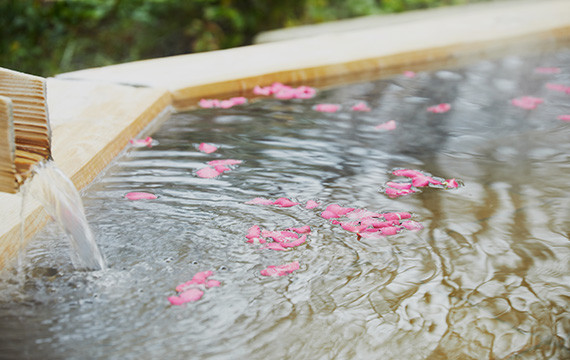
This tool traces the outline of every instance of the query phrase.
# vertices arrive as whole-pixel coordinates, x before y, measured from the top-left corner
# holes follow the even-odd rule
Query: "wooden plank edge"
[[[304,85],[322,88],[379,79],[399,74],[406,70],[419,71],[433,70],[444,67],[455,68],[468,65],[484,59],[495,59],[512,54],[523,55],[552,52],[564,45],[570,45],[570,26],[567,26],[542,32],[522,35],[490,42],[486,41],[456,44],[443,47],[421,50],[353,61],[345,63],[339,63],[307,68],[294,69],[214,83],[188,87],[173,91],[173,105],[177,111],[185,111],[195,108],[199,100],[203,98],[242,96],[249,98],[254,98],[252,91],[256,85],[263,86],[269,85],[275,82],[281,82],[293,86]]]

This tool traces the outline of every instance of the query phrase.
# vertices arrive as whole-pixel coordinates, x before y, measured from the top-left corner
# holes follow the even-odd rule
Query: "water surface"
[[[174,116],[153,135],[159,146],[126,150],[83,194],[86,212],[109,268],[98,272],[76,271],[70,263],[63,235],[54,225],[45,229],[28,249],[23,287],[8,271],[0,284],[0,357],[24,359],[149,358],[248,359],[282,358],[287,359],[570,359],[570,192],[570,125],[555,117],[570,113],[570,95],[546,89],[546,82],[570,85],[570,51],[557,54],[529,59],[515,57],[478,63],[470,67],[357,84],[320,92],[316,99],[283,101],[267,98],[247,105],[224,110],[203,109]],[[410,211],[425,229],[377,239],[362,239],[319,216],[325,205],[334,203],[377,211]],[[399,167],[421,170],[443,178],[459,178],[465,185],[458,190],[426,189],[416,194],[392,199],[378,191],[386,181],[396,179],[389,171]],[[266,251],[244,241],[249,226],[256,224],[271,231],[309,224],[313,230],[306,244],[287,252]],[[167,303],[178,284],[207,269],[223,286],[207,290],[202,300],[178,308]],[[288,197],[297,201],[318,200],[323,205],[313,210],[244,204],[255,197]],[[212,159],[243,159],[243,164],[215,179],[200,179],[195,172]],[[301,268],[287,277],[267,278],[260,275],[262,268],[298,260]],[[535,111],[511,106],[511,99],[528,94],[545,100]],[[130,191],[149,191],[159,197],[151,201],[128,201],[123,196]],[[316,103],[340,103],[343,107],[339,113],[325,114],[311,110]],[[446,102],[453,108],[445,114],[428,114],[425,107]],[[216,143],[221,149],[209,155],[196,150],[200,142]],[[399,125],[395,131],[377,131],[374,126],[392,119]],[[350,106],[365,100],[373,110],[368,113],[351,112]],[[561,74],[535,74],[538,66],[560,66]]]

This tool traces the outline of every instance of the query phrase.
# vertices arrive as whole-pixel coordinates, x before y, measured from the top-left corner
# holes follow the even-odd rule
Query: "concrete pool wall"
[[[212,52],[141,61],[62,74],[47,80],[48,104],[52,129],[52,152],[55,162],[72,180],[79,190],[90,183],[128,143],[129,139],[137,136],[155,119],[168,117],[170,112],[192,109],[200,98],[239,96],[250,96],[255,85],[267,85],[277,81],[289,84],[303,84],[321,87],[388,76],[408,70],[416,71],[435,68],[452,67],[473,62],[485,58],[494,58],[511,54],[530,54],[553,50],[570,44],[570,0],[519,1],[512,0],[387,16],[385,22],[370,27],[318,33],[314,36]],[[18,252],[49,219],[38,202],[26,199],[25,210],[21,211],[21,196],[0,193],[0,268],[7,266],[17,257]],[[23,242],[20,235],[23,214],[25,234]]]

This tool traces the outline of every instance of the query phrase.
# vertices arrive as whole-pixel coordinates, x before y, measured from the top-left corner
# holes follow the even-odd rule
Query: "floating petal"
[[[125,197],[129,200],[153,200],[157,198],[157,196],[153,194],[144,192],[130,192],[125,195]]]
[[[328,104],[325,103],[321,104],[317,104],[314,108],[315,111],[331,113],[337,112],[340,108],[340,105],[336,104]]]
[[[447,112],[451,109],[451,105],[447,103],[440,103],[442,104],[435,105],[427,108],[426,111],[434,113],[443,113]]]
[[[153,140],[151,137],[147,137],[144,139],[133,139],[129,140],[129,143],[135,147],[142,147],[146,146],[150,148],[151,147],[152,147]]]
[[[307,209],[312,209],[318,207],[320,204],[313,200],[308,200],[305,207]]]
[[[213,160],[208,162],[208,165],[213,166],[219,166],[217,165],[226,166],[237,165],[242,163],[242,161],[241,160],[227,159],[223,159],[221,160]]]
[[[287,229],[290,230],[300,234],[304,234],[312,232],[310,226],[301,226],[303,227],[295,228],[291,228]]]
[[[375,129],[379,130],[383,130],[388,131],[396,129],[397,125],[395,121],[394,120],[390,120],[375,127]]]
[[[368,112],[371,111],[370,107],[364,102],[360,102],[356,104],[350,108],[354,111]]]
[[[214,152],[218,149],[216,146],[209,144],[205,143],[201,143],[198,148],[201,151],[207,154],[213,153]]]
[[[402,223],[401,225],[408,230],[413,231],[418,231],[424,228],[423,227],[419,222],[418,222],[411,220],[410,220]]]
[[[296,261],[294,262],[278,266],[269,266],[265,269],[261,271],[261,275],[266,276],[283,276],[291,273],[294,271],[299,269],[299,262]]]
[[[570,121],[570,114],[566,114],[568,115],[561,115],[557,116],[557,119],[564,121]]]
[[[282,207],[291,207],[297,205],[301,204],[300,203],[291,201],[291,200],[287,198],[281,197],[282,198],[278,198],[273,204]]]
[[[250,239],[257,238],[261,237],[261,230],[259,226],[257,225],[253,225],[255,226],[250,227],[246,236],[246,238]]]
[[[274,203],[274,201],[268,199],[257,197],[259,198],[254,198],[254,199],[247,202],[245,204],[264,205],[273,205]]]
[[[189,302],[193,302],[197,301],[201,299],[204,293],[204,292],[198,289],[194,288],[187,290],[182,293],[178,296],[174,296],[168,297],[169,302],[173,305],[181,305]]]
[[[222,174],[215,169],[210,167],[204,167],[206,168],[199,169],[196,173],[198,177],[203,178],[214,178]]]

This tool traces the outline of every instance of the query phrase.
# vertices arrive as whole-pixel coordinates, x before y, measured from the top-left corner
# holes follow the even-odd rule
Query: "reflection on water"
[[[108,270],[90,273],[73,271],[56,228],[48,227],[28,251],[28,262],[23,289],[5,273],[0,294],[0,351],[7,358],[140,358],[265,359],[270,357],[316,359],[561,359],[570,357],[570,215],[568,183],[570,176],[570,125],[555,118],[570,111],[570,95],[546,89],[546,82],[570,84],[570,51],[552,56],[534,59],[510,58],[495,62],[483,62],[463,70],[419,74],[414,78],[400,77],[325,91],[312,100],[281,101],[268,99],[232,109],[200,110],[175,116],[153,135],[161,145],[125,152],[84,194],[86,211],[108,263]],[[298,206],[287,209],[243,204],[256,197],[276,198],[284,196],[302,202],[310,199],[379,211],[410,211],[426,228],[379,239],[361,239],[318,216],[322,208],[308,210]],[[425,189],[420,193],[392,199],[377,191],[395,167],[416,169],[447,178],[458,177],[466,185],[458,190]],[[310,224],[313,230],[306,244],[285,253],[258,249],[244,242],[248,228],[255,224],[271,230]],[[222,287],[209,289],[200,301],[178,308],[167,303],[176,285],[204,270],[213,270]],[[211,159],[243,159],[242,165],[216,179],[199,179],[194,173]],[[300,261],[300,269],[285,278],[266,278],[258,274],[265,266]],[[544,98],[546,102],[530,112],[510,105],[510,100],[526,94]],[[332,114],[315,113],[310,107],[319,102],[343,104],[343,111]],[[159,195],[157,200],[132,202],[123,199],[129,191],[145,191]],[[445,114],[426,113],[426,106],[447,102],[453,109]],[[347,109],[362,99],[372,107],[371,113],[354,113]],[[207,155],[195,150],[201,141],[221,146],[217,152]],[[395,131],[379,132],[373,127],[392,118],[399,124]],[[561,74],[537,74],[532,70],[538,66],[559,66]]]

